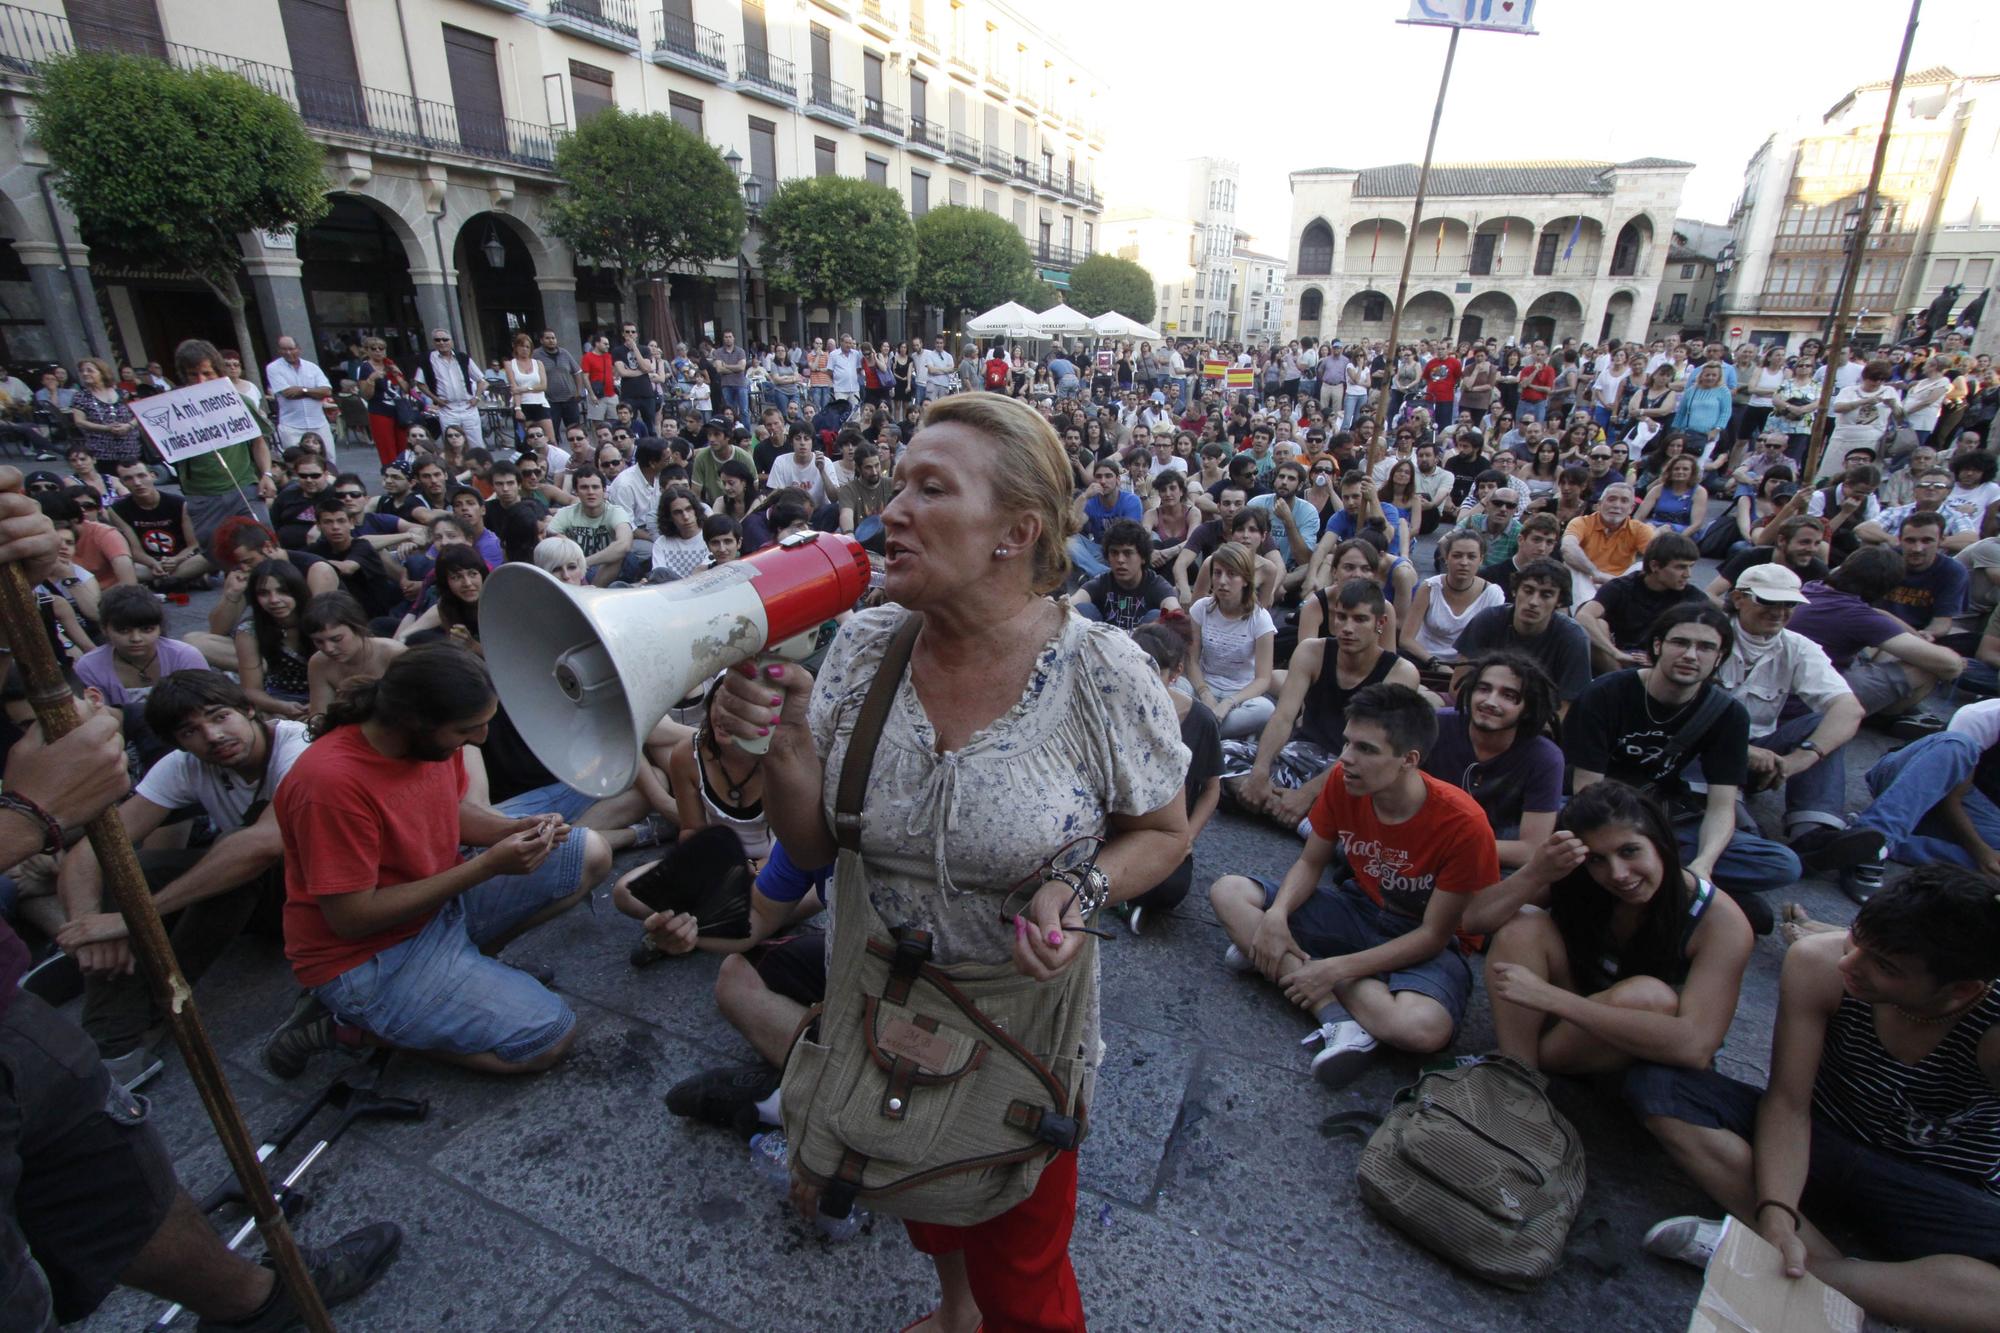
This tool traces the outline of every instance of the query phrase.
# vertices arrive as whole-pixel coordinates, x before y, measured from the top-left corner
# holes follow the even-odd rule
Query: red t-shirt
[[[1434,357],[1425,364],[1426,396],[1430,402],[1443,403],[1452,401],[1462,372],[1462,363],[1455,357]]]
[[[1533,368],[1522,372],[1519,386],[1521,399],[1528,402],[1539,402],[1544,400],[1554,385],[1556,377],[1555,368],[1545,362]]]
[[[365,938],[345,939],[333,930],[315,897],[407,884],[437,875],[460,863],[459,805],[469,785],[461,753],[436,763],[385,757],[367,742],[360,725],[341,726],[311,745],[291,767],[273,799],[284,847],[286,894],[283,916],[286,951],[301,987],[318,987],[421,931],[430,915],[416,917]]]
[[[1375,903],[1414,920],[1421,920],[1433,891],[1472,894],[1498,883],[1501,878],[1495,839],[1485,813],[1473,798],[1458,788],[1423,773],[1427,799],[1415,816],[1399,824],[1383,824],[1376,816],[1373,799],[1347,795],[1341,767],[1336,764],[1308,815],[1314,833],[1342,850],[1359,887]]]
[[[616,378],[613,359],[610,353],[593,351],[584,354],[580,359],[580,365],[595,394],[600,397],[613,397],[616,393]]]

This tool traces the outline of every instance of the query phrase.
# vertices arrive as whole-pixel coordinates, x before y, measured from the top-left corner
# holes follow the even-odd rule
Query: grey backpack
[[[1368,1141],[1359,1164],[1360,1195],[1383,1219],[1432,1252],[1475,1275],[1505,1287],[1527,1290],[1557,1268],[1585,1191],[1585,1155],[1576,1131],[1548,1097],[1546,1078],[1510,1058],[1493,1054],[1471,1065],[1425,1073],[1401,1094]]]

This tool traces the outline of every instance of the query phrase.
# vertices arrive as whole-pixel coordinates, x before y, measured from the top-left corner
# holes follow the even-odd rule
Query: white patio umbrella
[[[1093,332],[1090,319],[1065,303],[1059,303],[1049,309],[1031,317],[1031,322],[1044,336],[1085,335]]]
[[[997,335],[1010,337],[1025,336],[1037,336],[1033,331],[1038,318],[1035,312],[1016,302],[1008,301],[965,322],[964,329],[967,333]],[[1029,330],[1022,334],[1016,330]]]
[[[1091,329],[1099,337],[1136,339],[1152,341],[1162,341],[1162,335],[1152,328],[1115,311],[1111,311],[1090,320]]]

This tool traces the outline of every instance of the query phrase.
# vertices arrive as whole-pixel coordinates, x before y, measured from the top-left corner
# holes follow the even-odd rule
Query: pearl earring
[[[1010,553],[1009,549],[1003,545],[994,549],[994,557],[1003,559],[1008,557]]]

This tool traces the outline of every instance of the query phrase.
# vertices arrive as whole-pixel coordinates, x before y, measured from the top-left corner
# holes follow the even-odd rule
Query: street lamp
[[[490,267],[497,270],[505,267],[507,259],[507,252],[497,233],[497,228],[489,222],[488,236],[480,247],[482,254]]]

